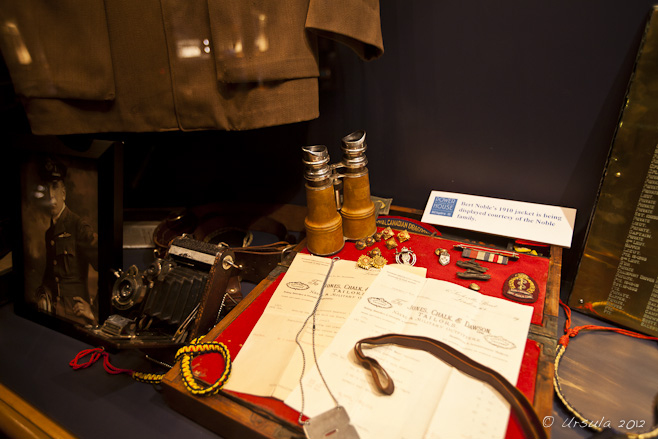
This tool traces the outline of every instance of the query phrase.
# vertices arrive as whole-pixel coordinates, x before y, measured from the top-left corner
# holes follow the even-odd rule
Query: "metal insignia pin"
[[[394,236],[394,233],[390,226],[388,227],[386,227],[382,232],[382,239],[384,240],[388,240]]]
[[[444,266],[448,265],[450,261],[450,255],[449,253],[446,249],[438,248],[435,250],[435,254],[440,258],[438,260],[441,265]]]
[[[380,269],[384,267],[387,263],[387,261],[383,256],[379,255],[374,257],[373,257],[371,265],[375,268]]]
[[[402,230],[402,231],[398,233],[397,237],[399,242],[401,243],[406,241],[410,239],[410,235],[408,231],[406,230]]]
[[[372,260],[369,256],[365,255],[360,255],[357,261],[357,266],[364,269],[370,269],[370,268],[372,264]]]
[[[374,248],[368,252],[368,256],[372,257],[370,258],[374,258],[377,256],[382,256],[381,249],[376,247],[377,248]]]
[[[396,250],[395,257],[397,263],[403,265],[415,265],[416,261],[416,256],[414,252],[410,249],[404,246],[399,253]]]

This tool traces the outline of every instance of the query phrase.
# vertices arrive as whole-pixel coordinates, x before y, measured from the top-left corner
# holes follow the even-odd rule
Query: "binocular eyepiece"
[[[341,149],[343,153],[342,163],[347,173],[354,174],[360,174],[367,171],[367,158],[365,154],[367,147],[365,140],[366,134],[364,130],[358,130],[344,137],[341,143]]]
[[[343,248],[345,240],[358,240],[374,234],[376,230],[374,204],[370,198],[370,186],[365,152],[367,148],[365,140],[366,133],[362,129],[343,137],[341,144],[343,155],[341,163],[331,164],[326,145],[306,146],[302,148],[308,212],[305,222],[307,237],[307,247],[311,253],[323,256],[334,254]]]
[[[309,185],[316,186],[321,186],[330,180],[332,176],[332,170],[329,164],[330,160],[326,145],[314,145],[312,146],[306,146],[302,148],[303,156],[303,161],[305,168],[304,177]]]

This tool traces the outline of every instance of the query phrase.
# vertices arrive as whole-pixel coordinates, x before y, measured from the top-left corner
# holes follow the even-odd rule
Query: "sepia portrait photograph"
[[[77,157],[40,153],[29,154],[21,168],[21,215],[23,239],[24,288],[25,302],[39,311],[79,325],[93,326],[98,324],[98,179],[97,161]]]

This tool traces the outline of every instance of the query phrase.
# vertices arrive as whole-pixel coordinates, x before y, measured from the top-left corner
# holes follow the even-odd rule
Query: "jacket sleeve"
[[[364,60],[371,60],[380,57],[384,52],[382,33],[381,28],[379,0],[310,0],[306,23],[306,28],[320,36],[333,39],[351,48]]]

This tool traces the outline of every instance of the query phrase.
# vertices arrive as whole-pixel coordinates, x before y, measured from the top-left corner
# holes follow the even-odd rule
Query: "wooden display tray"
[[[172,408],[227,439],[238,438],[304,438],[303,430],[293,420],[291,413],[296,413],[281,402],[270,398],[255,397],[222,390],[216,395],[208,397],[197,397],[187,391],[180,378],[180,365],[176,364],[165,376],[162,382],[164,398]],[[557,328],[562,248],[551,245],[549,258],[543,258],[542,265],[547,267],[544,299],[540,307],[542,316],[534,318],[529,333],[525,356],[520,375],[528,374],[531,383],[521,384],[522,378],[517,385],[531,400],[540,419],[553,413],[553,365],[557,341]],[[235,344],[228,347],[232,354],[241,347],[241,341],[247,338],[249,329],[244,329],[240,319],[245,320],[244,314],[253,313],[254,308],[262,309],[288,267],[283,263],[255,288],[214,328],[208,334],[206,338]],[[515,421],[510,421],[507,438],[520,438],[523,434]],[[352,246],[351,251],[355,251],[353,242],[345,245]],[[304,251],[302,242],[297,251]],[[286,264],[292,261],[293,253]]]

